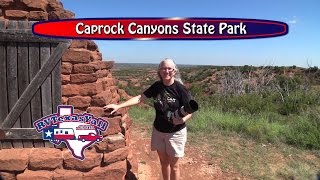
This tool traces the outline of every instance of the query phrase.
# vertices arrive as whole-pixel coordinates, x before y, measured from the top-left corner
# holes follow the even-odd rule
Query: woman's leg
[[[170,167],[170,180],[178,180],[180,177],[179,159],[179,157],[168,156]]]
[[[166,152],[164,152],[157,150],[158,155],[160,160],[161,165],[162,175],[164,180],[169,180],[170,178],[170,161],[168,156]]]

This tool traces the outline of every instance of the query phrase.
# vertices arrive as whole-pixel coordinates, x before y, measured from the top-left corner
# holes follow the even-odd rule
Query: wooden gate
[[[31,29],[33,22],[23,21],[0,21],[0,149],[9,148],[38,147],[53,147],[52,143],[42,141],[42,133],[37,133],[33,126],[33,122],[40,118],[49,114],[56,113],[56,107],[60,104],[61,98],[61,57],[70,44],[70,40],[45,38],[33,35]]]

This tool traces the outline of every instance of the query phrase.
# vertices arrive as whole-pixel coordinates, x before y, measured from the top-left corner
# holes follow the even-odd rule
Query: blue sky
[[[100,52],[102,52],[104,60],[113,60],[117,62],[134,63],[159,63],[163,58],[170,57],[178,64],[221,65],[242,65],[265,66],[269,65],[276,66],[289,66],[294,65],[303,67],[314,66],[320,67],[320,0],[277,0],[262,1],[252,0],[232,0],[228,1],[200,0],[173,0],[149,1],[145,0],[123,1],[83,0],[62,0],[65,9],[69,10],[75,13],[77,18],[97,18],[120,17],[196,17],[219,18],[240,18],[272,20],[286,22],[289,26],[289,33],[285,36],[270,38],[239,40],[219,40],[161,41],[103,40],[95,40],[99,47]]]

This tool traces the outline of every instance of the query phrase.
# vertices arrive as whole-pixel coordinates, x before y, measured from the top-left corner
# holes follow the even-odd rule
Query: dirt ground
[[[132,148],[132,153],[128,157],[132,165],[131,173],[133,173],[130,179],[149,180],[162,180],[161,173],[160,163],[156,152],[150,150],[150,129],[143,127],[139,127],[135,124],[131,126],[130,135],[130,145]],[[187,142],[185,156],[180,160],[181,180],[190,180],[225,179],[243,179],[239,178],[235,175],[224,173],[219,165],[219,160],[210,160],[206,154],[206,147],[197,147]]]

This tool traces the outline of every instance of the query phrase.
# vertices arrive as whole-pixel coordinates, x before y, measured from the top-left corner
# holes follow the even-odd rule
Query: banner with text
[[[285,23],[277,21],[253,19],[219,18],[99,18],[87,19],[71,19],[63,20],[38,22],[34,24],[32,29],[34,34],[41,36],[74,39],[94,39],[117,40],[128,40],[132,39],[141,40],[213,40],[236,39],[243,39],[262,38],[282,36],[288,34],[288,25]]]

